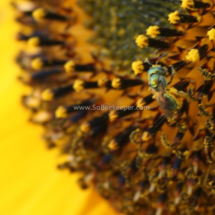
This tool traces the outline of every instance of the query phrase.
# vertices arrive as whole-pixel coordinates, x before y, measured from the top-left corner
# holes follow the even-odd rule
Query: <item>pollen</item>
[[[43,91],[41,96],[44,101],[51,101],[53,99],[54,95],[52,91],[50,90],[52,89],[47,88],[49,89],[47,89]]]
[[[195,62],[200,60],[200,57],[198,49],[191,49],[187,55],[186,58],[188,61]]]
[[[121,79],[119,78],[114,78],[111,84],[113,88],[119,89],[121,85]]]
[[[208,36],[210,40],[215,40],[215,29],[213,28],[207,32],[207,36]]]
[[[115,141],[117,140],[113,140],[109,142],[111,143],[108,144],[108,148],[113,151],[118,149],[118,147],[119,147],[117,142]]]
[[[201,22],[202,18],[201,16],[196,16],[197,21],[200,22]]]
[[[31,47],[35,47],[39,46],[40,42],[40,41],[39,37],[33,37],[29,39],[28,42],[28,46]]]
[[[23,74],[20,78],[24,83],[30,83],[32,80],[31,75],[27,73]]]
[[[170,14],[169,13],[168,20],[169,20],[171,24],[177,24],[180,20],[179,13],[176,11],[174,12]]]
[[[36,70],[38,70],[42,68],[43,66],[43,62],[41,58],[39,57],[37,58],[35,58],[31,63],[32,68]]]
[[[70,73],[74,72],[75,66],[75,64],[73,60],[71,60],[67,62],[64,66],[65,71],[69,74],[72,74]]]
[[[192,9],[192,8],[194,5],[194,1],[192,0],[182,0],[182,2],[181,7],[185,9],[187,8],[188,9]]]
[[[82,124],[80,128],[81,131],[85,133],[89,132],[90,128],[90,126],[88,122],[86,122]]]
[[[111,110],[113,111],[110,111],[109,115],[109,119],[111,122],[115,121],[118,117],[116,110]]]
[[[26,105],[29,107],[33,108],[37,108],[40,104],[40,100],[38,98],[32,97],[30,98],[28,98],[26,102]]]
[[[146,31],[146,33],[147,35],[153,37],[151,38],[155,38],[160,34],[159,27],[160,26],[150,26]]]
[[[144,70],[144,66],[142,61],[134,61],[132,64],[132,70],[133,70],[135,75],[141,74]]]
[[[37,9],[33,12],[33,16],[35,20],[39,22],[43,21],[43,20],[46,15],[46,13],[44,9],[43,8],[39,8]]]
[[[48,112],[44,110],[43,110],[39,111],[39,112],[35,114],[31,120],[36,123],[41,123],[39,124],[47,122],[51,119],[51,114]]]
[[[148,133],[147,131],[143,133],[142,138],[143,141],[149,141],[149,140],[151,137],[149,133],[149,131]]]
[[[58,107],[58,108],[55,113],[57,119],[58,118],[67,118],[68,115],[67,114],[66,108],[62,106]]]
[[[189,157],[191,153],[188,151],[186,151],[183,153],[186,158],[188,158]]]
[[[80,80],[76,80],[74,83],[73,88],[74,88],[76,92],[81,92],[84,88],[84,81],[83,81],[79,79]]]
[[[101,87],[105,87],[108,81],[108,78],[107,77],[103,77],[99,79],[98,82],[98,86]]]
[[[149,44],[148,37],[147,37],[144,35],[139,35],[136,39],[136,41],[135,41],[137,45],[141,48],[147,47]]]
[[[143,99],[141,98],[139,99],[138,99],[136,103],[137,107],[141,109],[144,105]]]

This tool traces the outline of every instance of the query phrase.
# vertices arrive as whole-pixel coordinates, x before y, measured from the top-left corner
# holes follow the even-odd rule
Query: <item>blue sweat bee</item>
[[[161,66],[156,63],[156,64],[151,67],[148,71],[148,75],[149,79],[148,84],[150,87],[150,89],[153,93],[156,100],[157,100],[160,107],[168,118],[173,119],[175,114],[175,113],[179,107],[179,105],[175,97],[166,92],[166,89],[167,85],[171,83],[172,79],[172,77],[169,83],[167,83],[165,76],[167,75],[167,71],[166,68]]]

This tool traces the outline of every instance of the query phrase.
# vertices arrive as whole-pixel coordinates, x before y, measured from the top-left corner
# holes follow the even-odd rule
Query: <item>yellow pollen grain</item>
[[[19,78],[25,83],[30,83],[32,80],[31,75],[27,73],[23,75]]]
[[[181,7],[185,9],[194,9],[192,8],[194,5],[194,1],[192,0],[182,0],[182,2]]]
[[[149,133],[148,132],[144,132],[142,138],[143,141],[149,141],[149,140],[151,137]]]
[[[119,78],[115,78],[113,79],[111,84],[113,88],[119,89],[121,85],[121,79]]]
[[[137,75],[143,73],[144,69],[144,66],[142,61],[134,61],[132,64],[132,70],[133,70],[135,75]]]
[[[208,36],[210,40],[215,40],[215,29],[213,28],[207,32],[207,36]]]
[[[108,148],[111,150],[115,150],[119,148],[117,147],[119,147],[117,142],[115,141],[117,140],[113,140],[109,142],[111,143],[108,144]]]
[[[84,88],[84,81],[80,80],[76,80],[74,83],[73,87],[76,92],[81,92]]]
[[[52,91],[50,90],[52,89],[47,88],[49,89],[47,89],[43,91],[41,96],[42,98],[42,100],[47,101],[51,101],[53,99],[54,95]]]
[[[66,131],[67,133],[71,133],[75,131],[76,127],[76,126],[77,125],[73,124],[67,128]]]
[[[67,62],[66,63],[64,66],[65,71],[70,74],[70,73],[74,72],[75,66],[75,65],[74,61],[71,60]]]
[[[43,123],[48,122],[51,118],[51,114],[49,112],[45,111],[41,110],[43,111],[40,111],[33,116],[32,121],[36,123]]]
[[[142,108],[144,105],[144,103],[142,98],[141,98],[137,100],[136,104],[138,108]]]
[[[200,16],[196,16],[196,17],[199,23],[202,19],[202,16],[198,15]]]
[[[160,26],[150,26],[146,31],[146,33],[147,35],[153,37],[151,38],[156,38],[158,34],[159,35],[160,34],[159,27]]]
[[[188,61],[195,62],[200,60],[200,57],[198,49],[191,49],[187,55],[186,58]]]
[[[118,117],[116,110],[111,110],[113,111],[110,111],[109,115],[109,119],[111,122],[115,121]]]
[[[39,57],[37,58],[35,58],[31,63],[32,68],[36,70],[38,70],[42,68],[43,66],[43,62],[41,58]]]
[[[135,41],[138,46],[142,48],[147,47],[149,44],[148,37],[147,37],[144,35],[139,35],[136,39],[136,41]]]
[[[39,106],[40,104],[40,100],[38,98],[32,97],[30,98],[28,98],[26,102],[26,105],[31,108],[35,108]]]
[[[68,114],[67,116],[67,111],[65,107],[62,106],[58,107],[58,108],[55,113],[57,119],[58,118],[67,118]]]
[[[98,86],[101,87],[105,87],[107,82],[108,82],[108,78],[107,77],[103,77],[99,79],[98,82]]]
[[[212,181],[208,183],[210,186],[213,186],[214,181]]]
[[[46,13],[44,9],[43,8],[39,8],[35,10],[32,15],[33,15],[34,19],[39,22],[43,21],[43,20],[46,15]]]
[[[180,20],[179,13],[176,11],[168,15],[168,20],[169,20],[171,24],[177,24]]]
[[[82,124],[80,128],[82,132],[86,133],[89,132],[90,128],[90,127],[89,123],[86,122]]]
[[[39,37],[33,37],[29,39],[27,43],[29,47],[36,47],[40,45],[40,41]]]
[[[186,158],[188,158],[190,156],[190,152],[188,151],[186,151],[183,153]]]

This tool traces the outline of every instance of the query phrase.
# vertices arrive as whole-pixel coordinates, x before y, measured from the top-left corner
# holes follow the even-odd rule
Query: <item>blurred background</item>
[[[67,172],[62,172],[56,169],[56,161],[59,155],[54,151],[48,151],[43,143],[41,136],[42,128],[35,126],[28,122],[28,112],[21,104],[21,97],[27,89],[18,81],[19,68],[17,67],[14,59],[19,49],[19,45],[15,41],[15,37],[18,27],[13,19],[13,11],[8,0],[0,0],[0,67],[1,65],[0,78],[1,82],[0,87],[0,99],[1,103],[0,110],[0,154],[0,214],[11,215],[32,215],[36,214],[43,215],[78,215],[115,214],[109,205],[90,189],[83,191],[77,186],[76,182],[78,178],[77,174],[72,175]]]

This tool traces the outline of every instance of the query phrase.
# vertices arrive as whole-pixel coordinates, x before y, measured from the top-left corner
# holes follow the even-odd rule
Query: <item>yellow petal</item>
[[[0,146],[1,158],[0,166],[1,172],[0,182],[1,186],[1,195],[0,208],[1,214],[14,215],[60,215],[66,215],[70,214],[74,215],[101,214],[114,214],[114,211],[110,207],[107,202],[102,199],[90,189],[86,191],[82,191],[76,184],[79,175],[58,171],[55,167],[58,155],[54,150],[49,152],[45,149],[42,139],[38,135],[42,130],[41,128],[33,125],[26,120],[26,110],[21,106],[20,96],[24,91],[28,91],[28,88],[24,89],[17,79],[18,73],[18,69],[13,61],[13,57],[14,50],[18,49],[18,45],[13,42],[16,29],[13,19],[13,13],[9,5],[9,0],[0,1],[0,12],[1,16],[0,25],[1,30],[0,39],[1,56],[0,61],[1,69],[0,78],[1,82],[0,89],[1,106],[0,117],[1,127],[0,132],[1,142]]]

